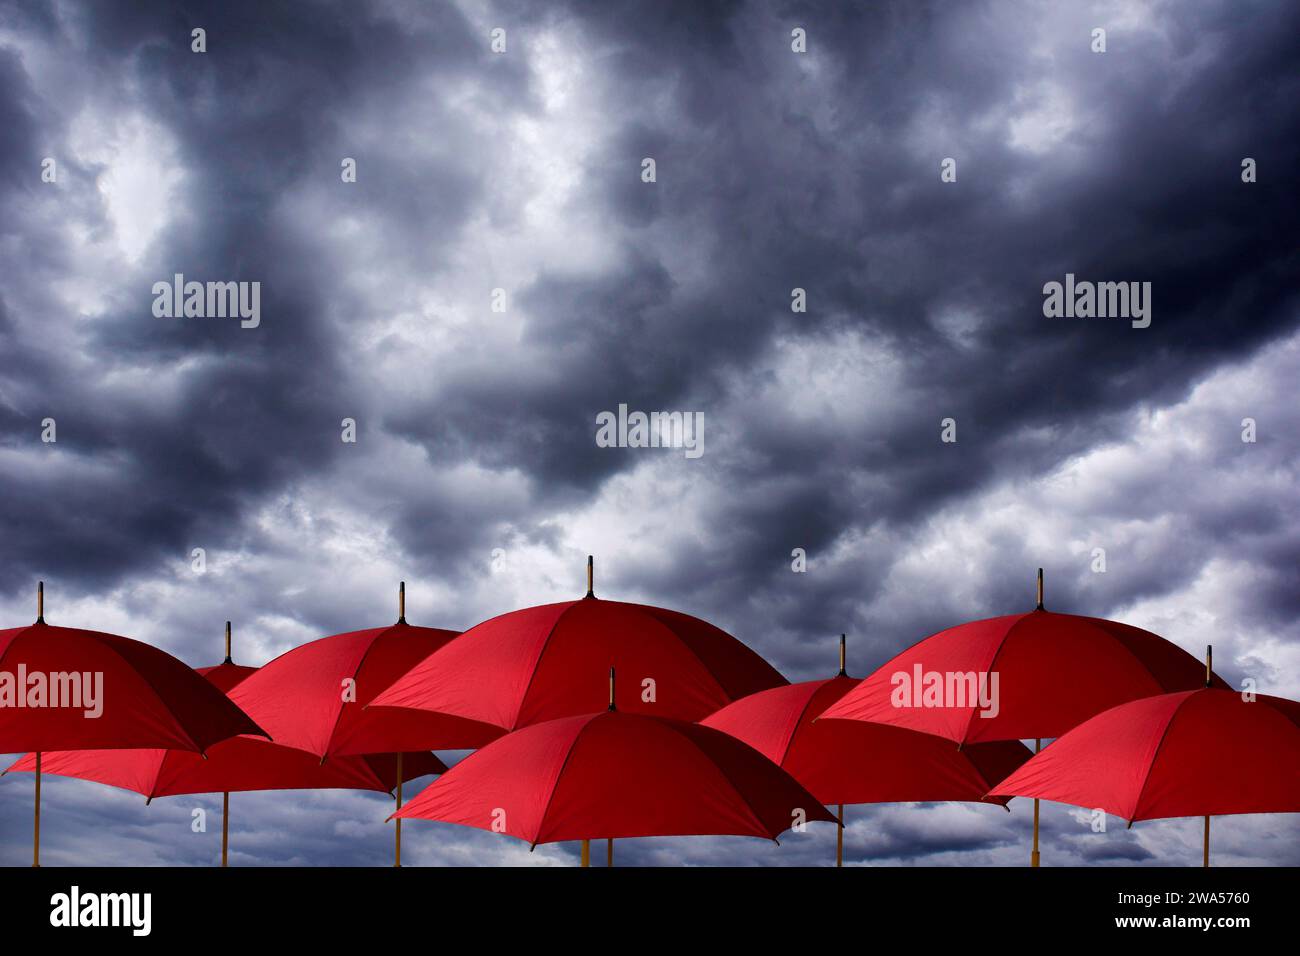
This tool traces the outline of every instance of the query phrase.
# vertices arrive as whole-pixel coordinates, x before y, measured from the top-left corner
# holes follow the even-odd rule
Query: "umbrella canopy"
[[[1251,813],[1300,812],[1300,702],[1262,695],[1250,702],[1231,690],[1207,688],[1156,696],[1114,707],[1070,730],[992,789],[995,795],[1033,797],[1103,810],[1130,821],[1174,817]]]
[[[950,628],[924,639],[891,659],[828,709],[823,716],[891,724],[936,735],[964,744],[1001,740],[1055,738],[1099,712],[1125,702],[1157,694],[1203,686],[1203,667],[1192,655],[1154,633],[1114,621],[1044,611],[1040,593],[1039,607],[1031,612],[976,621]],[[1216,686],[1227,687],[1216,677]]]
[[[210,748],[205,758],[191,751],[156,749],[109,750],[73,750],[44,754],[42,772],[84,779],[140,793],[150,799],[184,794],[303,789],[356,789],[390,793],[397,782],[398,754],[381,754],[337,758],[324,764],[313,754],[251,736],[239,736],[219,742]],[[225,693],[258,669],[227,663],[197,671]],[[429,752],[404,753],[402,780],[445,772],[446,767]],[[35,771],[35,756],[27,753],[4,772]]]
[[[161,748],[204,752],[217,742],[241,734],[268,735],[215,686],[173,656],[141,642],[101,632],[47,625],[43,615],[43,582],[37,584],[37,618],[33,625],[0,631],[0,752],[34,751],[35,778],[33,846],[33,866],[39,866],[41,753],[48,750]]]
[[[589,560],[589,592],[584,599],[518,610],[481,623],[426,657],[373,701],[373,706],[421,710],[457,716],[512,730],[547,720],[596,712],[607,705],[602,692],[605,672],[613,665],[625,678],[617,704],[621,711],[697,721],[734,700],[787,682],[770,664],[735,638],[706,621],[678,612],[649,606],[596,599],[591,589]]]
[[[181,661],[152,646],[123,637],[89,630],[52,626],[40,621],[29,626],[0,631],[0,752],[135,748],[150,747],[203,752],[219,741],[240,734],[267,734],[220,690]],[[44,702],[35,706],[38,690]]]
[[[1020,741],[1000,741],[958,749],[942,738],[884,724],[816,718],[859,683],[854,677],[839,676],[826,680],[815,680],[762,691],[729,705],[700,723],[742,740],[787,771],[825,805],[923,801],[988,801],[1006,806],[1008,797],[986,797],[990,788],[1033,755]]]
[[[350,632],[322,638],[286,652],[237,685],[229,697],[268,729],[275,741],[312,753],[322,760],[336,756],[438,749],[471,749],[499,736],[501,730],[456,716],[416,711],[368,708],[374,697],[422,660],[458,635],[455,631],[409,625],[402,614],[395,625]]]
[[[680,835],[742,835],[772,839],[801,820],[835,821],[833,815],[788,774],[753,749],[721,731],[686,722],[609,710],[540,723],[510,734],[471,754],[415,797],[396,816],[444,821],[508,834],[535,845],[563,840]]]
[[[475,748],[501,735],[501,729],[460,716],[412,710],[368,708],[374,697],[426,657],[458,635],[455,631],[409,625],[405,618],[405,582],[399,584],[399,615],[395,625],[345,633],[319,639],[286,652],[234,687],[230,698],[256,716],[279,742],[314,754],[322,761],[341,756],[397,752],[396,800],[399,808],[402,801],[402,752]],[[395,824],[395,866],[400,866],[401,820]]]
[[[1204,683],[1202,665],[1181,648],[1151,632],[1114,621],[1045,611],[1043,603],[1043,574],[1039,568],[1037,608],[1029,613],[972,621],[934,634],[897,655],[829,708],[822,717],[886,723],[944,737],[961,745],[989,741],[1031,739],[1054,738],[1109,707],[1155,694],[1192,689]],[[1031,866],[1038,866],[1039,806],[1035,799]],[[1209,676],[1216,686],[1227,687],[1218,677]]]

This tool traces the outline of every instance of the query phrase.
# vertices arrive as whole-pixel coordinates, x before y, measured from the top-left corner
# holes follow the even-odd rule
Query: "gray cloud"
[[[413,621],[461,628],[501,611],[581,593],[583,556],[597,553],[599,593],[677,607],[731,629],[795,680],[831,672],[837,633],[849,631],[851,671],[864,674],[907,643],[957,621],[1029,607],[1034,567],[1047,567],[1049,606],[1149,626],[1194,651],[1213,642],[1224,675],[1292,696],[1300,693],[1294,384],[1300,356],[1293,281],[1298,133],[1291,43],[1298,12],[1280,3],[1251,9],[1207,1],[1194,4],[570,4],[338,4],[8,5],[0,15],[0,396],[0,613],[25,621],[34,579],[47,578],[52,621],[100,626],[156,642],[197,665],[216,659],[221,620],[236,619],[238,658],[254,664],[316,636],[390,619],[395,581],[408,579]],[[864,810],[849,845],[863,862],[1021,863],[1023,820],[986,807]],[[250,862],[342,862],[387,851],[378,798],[321,794],[299,815],[280,794],[246,798],[275,824],[244,844]],[[52,812],[117,860],[207,862],[197,842],[173,843],[143,813],[89,785],[54,783]],[[1041,286],[1066,274],[1154,283],[1153,326],[1042,317]],[[173,275],[261,281],[263,326],[152,317],[150,286]],[[595,414],[619,406],[704,412],[705,456],[595,447]],[[1047,824],[1073,862],[1188,862],[1198,850],[1174,821],[1098,837],[1060,812]],[[647,841],[629,861],[816,862],[831,838],[812,834],[775,850],[745,841]],[[558,862],[568,849],[519,855],[488,836],[433,825],[412,851],[422,862]],[[1287,862],[1282,840],[1262,854],[1243,837],[1294,824],[1263,817],[1221,827],[1227,860]],[[4,801],[0,832],[6,859],[23,859],[26,797]],[[188,52],[191,27],[208,30],[208,54]],[[509,53],[489,52],[491,27],[507,28]],[[1088,51],[1090,29],[1108,28],[1108,53]],[[42,157],[58,159],[59,183],[39,182]],[[208,574],[189,571],[192,547],[209,550]],[[38,441],[43,417],[58,420],[58,445]],[[807,29],[809,53],[790,53],[791,27]],[[958,419],[957,445],[937,441],[945,416]],[[358,419],[358,444],[338,441],[343,417]],[[1260,182],[1240,183],[1242,157],[1258,160]],[[1091,548],[1107,548],[1108,573],[1089,572]],[[1259,443],[1238,440],[1243,417],[1258,419]],[[339,182],[342,157],[358,159],[358,182]],[[808,549],[809,573],[790,572],[792,548]],[[808,290],[808,314],[789,312],[794,286]],[[642,157],[657,159],[658,183],[639,181]],[[939,182],[940,160],[957,159],[957,183]],[[490,311],[492,289],[507,290],[508,312]]]

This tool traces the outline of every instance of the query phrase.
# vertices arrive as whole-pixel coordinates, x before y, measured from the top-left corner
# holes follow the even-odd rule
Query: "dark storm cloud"
[[[571,559],[599,523],[618,556],[602,566],[601,593],[676,606],[731,628],[793,679],[831,672],[837,633],[850,632],[849,670],[864,674],[907,643],[964,619],[1030,607],[1034,567],[1048,567],[1050,608],[1098,615],[1169,595],[1194,594],[1241,628],[1224,673],[1286,679],[1271,637],[1288,642],[1299,605],[1294,478],[1299,425],[1282,344],[1296,333],[1297,84],[1291,48],[1300,17],[1293,5],[1169,4],[1135,7],[1041,4],[317,4],[239,3],[8,5],[0,14],[0,451],[1,595],[15,599],[43,574],[68,594],[112,604],[195,664],[210,662],[221,618],[248,620],[250,664],[308,636],[388,619],[391,572],[411,576],[423,623],[460,627],[535,598],[489,576],[485,557],[497,546]],[[97,184],[114,162],[83,151],[86,116],[112,124],[139,115],[153,126],[158,154],[181,173],[160,229],[134,261],[89,260],[88,245],[114,242],[114,214]],[[980,815],[980,830],[926,807],[909,816],[863,810],[849,843],[856,860],[1020,862],[1023,816]],[[706,413],[705,457],[671,464],[593,443],[595,414],[619,406]],[[181,271],[188,279],[260,280],[263,324],[153,318],[151,285]],[[1041,287],[1064,276],[1153,282],[1153,324],[1043,318]],[[1254,371],[1244,407],[1224,398],[1236,379],[1191,406],[1177,428],[1209,450],[1188,458],[1168,433],[1144,431],[1144,414],[1176,406],[1236,362]],[[1096,841],[1061,814],[1046,818],[1075,859],[1169,861],[1132,833]],[[1069,461],[1136,442],[1141,450],[1062,505],[1041,481]],[[589,94],[554,136],[564,148],[515,177],[558,79]],[[258,861],[349,862],[301,821],[275,817],[294,839],[245,842]],[[653,842],[627,860],[754,861],[746,841]],[[428,851],[428,862],[531,861],[476,833]],[[203,590],[174,572],[195,545],[238,560],[229,575]],[[481,281],[510,290],[517,339],[480,317]],[[570,174],[579,180],[562,211],[530,234],[529,204]],[[605,257],[548,259],[582,213]],[[1115,573],[1090,576],[1071,545],[1106,533]],[[538,244],[497,264],[482,236],[518,233]],[[143,830],[114,847],[135,860],[169,858]],[[347,831],[360,805],[322,798],[316,812]],[[825,836],[762,857],[819,863]],[[68,277],[97,282],[98,299],[76,315]],[[1243,447],[1236,434],[1243,416],[1260,417],[1261,444]],[[4,813],[4,845],[19,857],[24,834]],[[489,53],[488,29],[508,28],[510,55]],[[59,157],[60,185],[39,183],[43,156]],[[359,419],[361,444],[338,441],[343,417]],[[59,445],[39,444],[39,421],[58,419]],[[957,418],[959,443],[939,445],[939,420]],[[1109,28],[1107,54],[1088,51],[1091,27]],[[358,158],[358,182],[339,184],[341,157]],[[1260,182],[1240,183],[1242,157],[1259,161]],[[68,786],[68,814],[99,791]],[[207,29],[208,53],[188,51],[193,26]],[[793,547],[808,549],[809,573],[790,572]],[[790,52],[792,27],[807,29],[809,53]],[[808,290],[808,314],[790,313],[793,287]],[[957,159],[957,183],[940,183],[939,162]],[[154,591],[171,586],[185,596],[158,608]],[[657,183],[639,180],[645,156],[657,159]],[[621,504],[601,502],[623,480]]]
[[[125,408],[105,400],[101,381],[16,340],[7,356],[7,393],[26,396],[19,408],[5,402],[5,444],[29,446],[44,414],[59,421],[61,446],[118,464],[109,480],[84,481],[73,471],[59,471],[43,486],[13,484],[4,497],[6,589],[27,589],[33,569],[102,585],[166,557],[181,558],[196,538],[214,545],[262,493],[284,487],[305,471],[325,467],[338,449],[338,421],[367,409],[368,401],[349,380],[349,358],[341,347],[329,261],[339,253],[305,241],[274,214],[283,195],[308,175],[338,180],[340,157],[355,152],[340,138],[336,118],[397,93],[406,82],[462,71],[482,55],[463,18],[445,9],[437,24],[414,30],[400,20],[327,6],[306,19],[290,5],[224,4],[181,5],[94,4],[68,10],[63,21],[37,10],[13,19],[61,51],[76,50],[106,86],[86,94],[85,108],[143,112],[172,136],[188,182],[171,199],[184,213],[155,242],[105,316],[98,318],[88,352],[95,366],[146,369],[201,358],[166,404],[136,402]],[[336,213],[363,202],[414,255],[426,255],[457,227],[477,192],[469,170],[453,165],[412,170],[397,157],[379,155]],[[4,51],[3,114],[7,121],[6,179],[14,190],[33,191],[38,141],[47,149],[67,135],[49,120],[71,111],[55,91],[22,74],[16,54]],[[176,273],[191,279],[258,280],[262,285],[262,326],[254,331],[216,320],[157,320],[151,315],[152,284]],[[190,53],[190,29],[197,24],[208,30],[208,54]],[[496,72],[502,96],[519,89],[518,75]],[[106,513],[112,521],[92,522],[87,516]],[[6,319],[6,340],[16,338]]]

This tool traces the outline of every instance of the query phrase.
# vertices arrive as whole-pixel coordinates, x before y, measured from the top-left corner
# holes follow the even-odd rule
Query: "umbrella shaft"
[[[1209,868],[1209,848],[1210,826],[1210,818],[1208,814],[1204,818],[1203,843],[1203,867]]]
[[[403,754],[399,751],[397,755],[397,778],[395,800],[396,798],[396,808],[400,811],[402,804],[402,787],[403,779],[402,762]],[[401,867],[401,829],[402,819],[398,817],[395,821],[395,858],[394,867]]]
[[[1033,841],[1031,855],[1031,869],[1040,867],[1039,834],[1040,800],[1035,797],[1033,807]],[[1041,737],[1035,740],[1035,754],[1041,751]],[[1041,588],[1041,575],[1040,577],[1040,590]],[[1041,603],[1041,592],[1040,594],[1040,605]]]
[[[228,831],[229,809],[229,792],[223,792],[222,831],[222,842],[221,867],[227,867],[228,863]]]
[[[838,826],[837,833],[836,867],[843,867],[843,831],[844,809],[843,804],[839,804],[837,807]]]
[[[33,862],[33,867],[39,867],[40,817],[41,773],[41,752],[37,751],[35,755],[35,784],[34,817]]]

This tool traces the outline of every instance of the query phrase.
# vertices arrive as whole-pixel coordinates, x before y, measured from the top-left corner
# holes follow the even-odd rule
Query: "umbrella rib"
[[[193,738],[182,722],[178,720],[172,710],[140,671],[118,651],[113,642],[103,644],[128,670],[141,678],[141,682],[147,687],[154,700],[160,705],[168,716],[176,725],[180,732],[192,747],[194,752],[202,754],[204,751]],[[150,645],[145,645],[152,650],[156,650]],[[160,652],[166,656],[166,652]]]
[[[355,683],[359,673],[375,644],[385,635],[398,625],[394,624],[386,627],[372,639],[365,649],[352,672],[352,678]],[[341,702],[326,740],[326,752],[321,755],[322,764],[330,753],[332,743],[343,713],[343,706]]]
[[[988,664],[986,673],[990,675],[994,673],[996,662],[1010,638],[1013,631],[1017,629],[1034,611],[1019,616],[1015,622],[1005,631],[995,650]],[[957,742],[959,751],[965,743],[969,743],[968,737],[971,722],[980,705],[978,700],[970,707],[965,726],[963,728],[962,739]]]
[[[1129,826],[1138,818],[1144,793],[1148,784],[1156,762],[1170,730],[1178,713],[1196,691],[1192,691],[1178,704],[1170,715],[1163,730],[1159,741],[1153,753],[1144,775],[1143,782],[1133,806]]]
[[[793,746],[794,739],[798,734],[800,726],[818,692],[825,683],[813,689],[799,711],[789,736],[781,752],[781,759],[775,763],[782,767]]]
[[[766,833],[767,828],[763,821],[758,815],[749,800],[711,758],[708,762],[714,766],[718,774],[728,787],[740,800],[761,832]],[[694,748],[700,749],[698,743],[685,734],[675,722],[661,719],[661,723],[683,738]],[[750,747],[742,741],[737,741],[741,746]],[[770,836],[769,838],[778,843],[775,836]]]
[[[533,665],[526,685],[519,698],[519,706],[514,715],[513,725],[517,724],[528,694],[536,678],[541,662],[560,623],[579,602],[575,600],[563,609],[552,624],[542,642],[541,648]],[[517,725],[504,729],[508,731],[518,729]]]
[[[734,699],[719,677],[708,665],[669,624],[659,618],[653,611],[658,610],[646,605],[631,605],[637,608],[639,613],[653,620],[655,624],[667,631],[671,639],[686,648],[690,658],[696,661],[704,672],[713,682],[724,699],[730,701]],[[785,678],[777,671],[778,676]]]
[[[546,818],[564,772],[576,747],[578,740],[589,724],[590,720],[578,730],[565,753],[565,757],[556,776],[542,814],[538,821],[538,831],[530,844],[530,853],[534,849],[540,840],[543,827],[545,826]]]
[[[1101,631],[1122,649],[1127,656],[1136,662],[1141,670],[1147,674],[1157,688],[1157,694],[1170,692],[1177,689],[1166,688],[1164,684],[1150,667],[1121,640],[1119,636],[1113,633],[1106,627],[1101,625],[1105,623],[1114,623],[1123,624],[1123,622],[1113,622],[1098,618],[1086,618],[1094,623],[1094,627]]]

